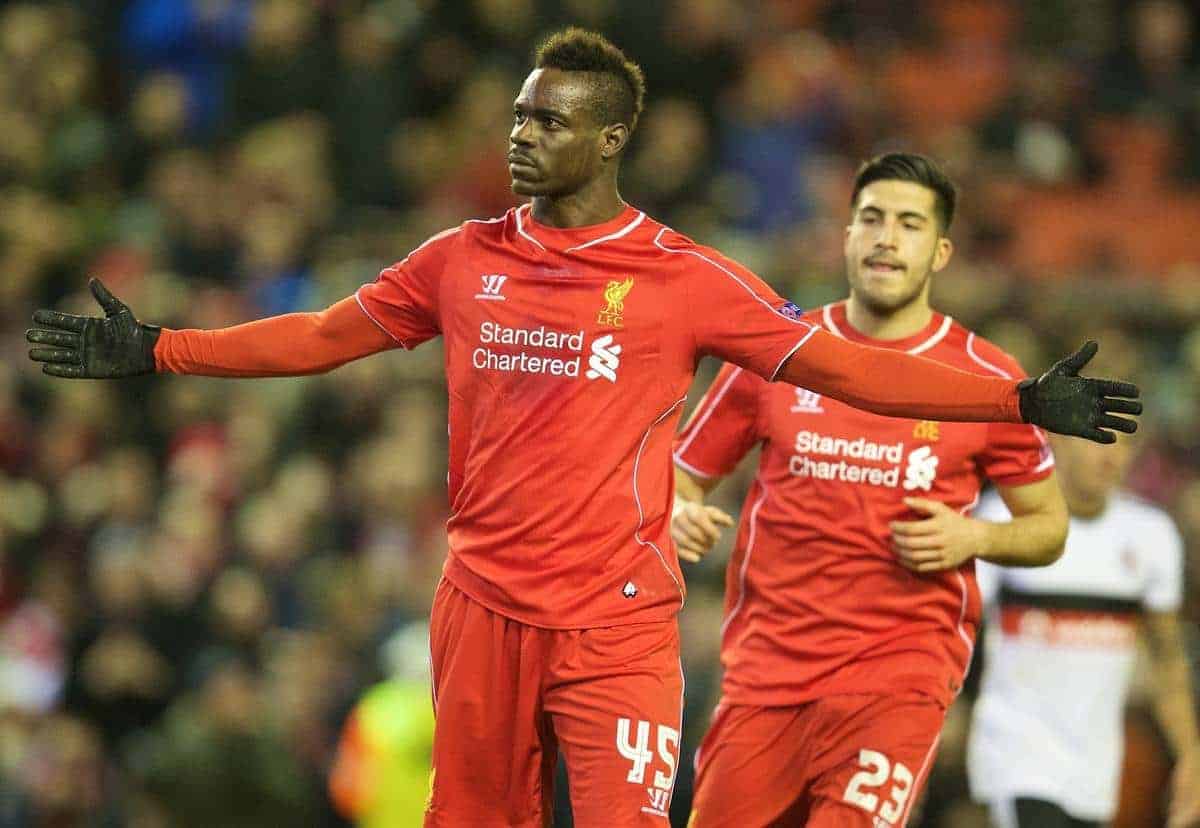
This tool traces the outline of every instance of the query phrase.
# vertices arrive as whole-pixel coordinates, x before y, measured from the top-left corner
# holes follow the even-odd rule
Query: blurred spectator
[[[417,621],[394,634],[383,647],[390,677],[367,690],[346,719],[330,776],[330,792],[340,812],[362,828],[404,828],[421,822],[429,792],[432,754],[433,722],[430,693],[428,624]]]
[[[225,106],[228,63],[245,42],[256,0],[135,0],[125,9],[123,43],[131,77],[135,77],[156,71],[180,78],[182,92],[180,98],[188,131],[198,135],[206,135],[218,124]]]
[[[219,650],[208,650],[197,664],[190,682],[194,690],[176,701],[160,725],[135,748],[133,760],[146,790],[160,802],[172,825],[189,827],[288,825],[313,824],[313,796],[280,734],[269,724],[268,701],[259,678],[239,658]]]

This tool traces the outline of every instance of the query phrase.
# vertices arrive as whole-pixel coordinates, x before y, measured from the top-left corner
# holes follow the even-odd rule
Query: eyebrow
[[[915,219],[928,222],[930,217],[922,213],[914,211],[903,211],[897,215],[901,220],[908,219]],[[880,215],[884,215],[885,211],[873,205],[870,205],[859,209],[859,213],[871,212]]]
[[[561,120],[566,121],[569,117],[566,113],[553,109],[542,107],[532,109],[524,105],[519,101],[515,101],[513,107],[514,111],[519,111],[527,115],[532,115],[536,117],[552,117]]]

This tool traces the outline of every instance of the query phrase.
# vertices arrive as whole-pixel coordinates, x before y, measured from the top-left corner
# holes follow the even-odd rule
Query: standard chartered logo
[[[471,354],[471,362],[474,369],[507,373],[538,374],[578,378],[585,349],[585,334],[583,330],[568,331],[556,330],[543,326],[533,328],[509,327],[488,321],[481,324],[479,332],[479,345]],[[585,375],[588,380],[603,379],[616,383],[621,345],[615,344],[613,334],[605,334],[592,341]]]
[[[589,359],[589,368],[585,375],[591,381],[602,377],[615,384],[616,378],[616,371],[619,366],[619,355],[621,351],[621,345],[612,343],[614,338],[610,333],[593,340],[591,347],[592,353]]]
[[[936,476],[936,471],[939,460],[937,456],[933,455],[931,447],[926,445],[912,451],[908,456],[908,466],[905,473],[903,488],[910,491],[919,488],[925,491],[929,491]]]
[[[807,430],[797,432],[793,455],[789,461],[789,471],[793,476],[856,483],[892,488],[899,486],[908,491],[919,489],[929,492],[936,478],[939,459],[928,444],[917,448],[905,455],[904,442],[888,443],[877,443],[862,437],[853,439],[829,436]],[[905,474],[901,480],[902,465]]]

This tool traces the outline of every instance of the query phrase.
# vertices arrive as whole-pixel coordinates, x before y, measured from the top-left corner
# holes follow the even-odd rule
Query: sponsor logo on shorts
[[[648,788],[646,789],[650,802],[650,806],[642,808],[642,811],[661,816],[667,816],[671,793],[670,791],[658,788]]]

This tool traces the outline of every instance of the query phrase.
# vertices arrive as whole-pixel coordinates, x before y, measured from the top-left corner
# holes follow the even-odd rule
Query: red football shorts
[[[696,792],[689,828],[764,828],[768,826],[807,826],[811,828],[890,828],[903,826],[930,769],[945,712],[935,700],[918,693],[893,696],[859,695],[832,696],[789,708],[719,705],[697,756]]]
[[[550,826],[554,775],[559,749],[566,761],[575,824],[581,828],[633,826],[667,827],[669,806],[678,764],[683,686],[677,625],[674,621],[582,630],[551,630],[523,624],[486,609],[443,579],[436,592],[431,619],[431,644],[436,722],[430,799],[424,826],[487,828],[494,826]]]

